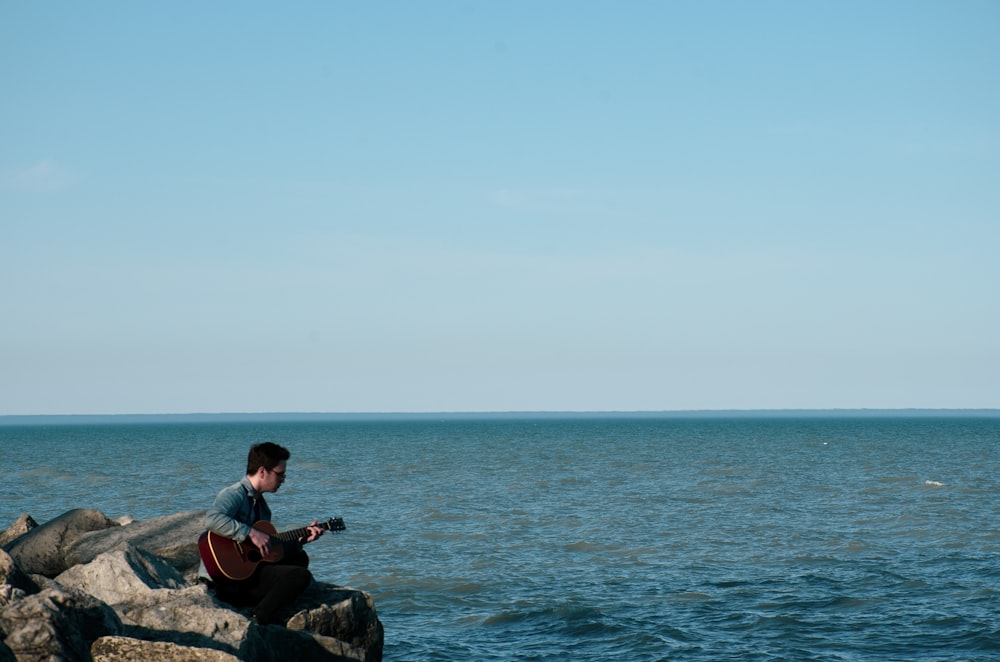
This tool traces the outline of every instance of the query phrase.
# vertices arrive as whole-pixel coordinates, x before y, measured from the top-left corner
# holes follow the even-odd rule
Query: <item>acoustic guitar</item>
[[[198,543],[199,554],[211,578],[216,579],[242,580],[250,577],[261,562],[279,562],[284,556],[284,543],[293,542],[309,535],[308,526],[284,532],[278,533],[271,522],[262,520],[255,523],[252,528],[265,532],[271,536],[272,543],[269,553],[266,557],[262,556],[258,548],[249,540],[238,542],[209,530],[204,532],[199,538]],[[333,518],[315,525],[327,531],[342,531],[346,529],[342,518]]]

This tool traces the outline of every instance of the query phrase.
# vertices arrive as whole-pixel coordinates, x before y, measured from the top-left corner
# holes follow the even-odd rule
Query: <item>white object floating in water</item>
[[[942,487],[945,486],[945,483],[937,481],[930,480],[926,480],[925,483],[926,486],[938,487]]]

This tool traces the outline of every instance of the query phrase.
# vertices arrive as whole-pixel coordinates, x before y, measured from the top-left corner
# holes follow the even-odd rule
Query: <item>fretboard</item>
[[[283,542],[293,542],[309,535],[309,526],[278,533],[272,536]],[[333,526],[328,522],[319,523],[315,526],[328,531],[333,530]]]
[[[300,538],[308,536],[308,527],[305,527],[279,533],[272,537],[274,537],[283,542],[289,542],[296,541]]]

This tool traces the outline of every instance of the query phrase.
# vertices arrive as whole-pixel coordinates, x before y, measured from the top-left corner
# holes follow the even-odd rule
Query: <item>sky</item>
[[[0,2],[0,415],[255,412],[439,412],[1000,407],[1000,4],[992,0],[842,2],[633,0],[305,2],[55,2]]]

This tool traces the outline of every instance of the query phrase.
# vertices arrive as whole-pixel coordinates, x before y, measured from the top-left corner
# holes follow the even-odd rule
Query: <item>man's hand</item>
[[[271,536],[268,534],[256,528],[251,528],[248,538],[258,549],[263,557],[266,558],[271,550]]]
[[[308,535],[299,538],[299,542],[304,544],[315,540],[324,533],[324,529],[318,526],[318,520],[314,520],[310,525],[306,527],[308,530]]]

